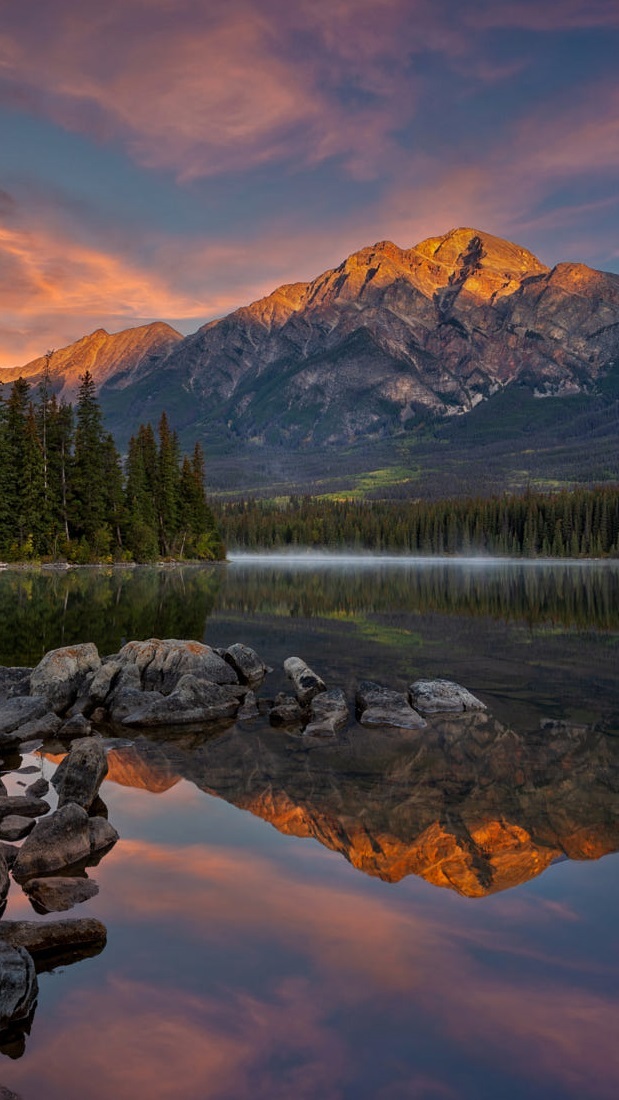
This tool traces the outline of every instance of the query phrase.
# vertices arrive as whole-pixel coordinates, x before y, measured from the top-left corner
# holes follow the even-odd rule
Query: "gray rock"
[[[304,731],[306,736],[330,736],[347,724],[349,716],[348,706],[344,692],[340,689],[331,689],[317,695],[312,699],[310,707],[311,713],[310,722]]]
[[[8,843],[0,842],[0,857],[2,857],[6,863],[7,867],[11,868],[16,860],[19,850],[18,848],[13,845]]]
[[[50,808],[49,803],[27,793],[23,795],[19,795],[0,797],[0,820],[12,815],[19,815],[25,817],[38,817],[42,815],[47,814]]]
[[[169,696],[162,696],[158,691],[144,694],[137,707],[121,721],[124,726],[148,727],[194,725],[234,716],[239,708],[239,700],[222,686],[187,673],[179,679],[177,687]]]
[[[274,704],[269,713],[269,721],[274,727],[289,726],[298,726],[303,724],[306,714],[295,697],[284,693],[279,693],[275,699]]]
[[[192,640],[162,639],[150,639],[146,641],[130,641],[113,659],[122,665],[135,665],[139,672],[142,686],[146,691],[155,690],[167,695],[174,691],[181,677],[187,674],[192,674],[218,684],[237,683],[237,677],[231,666],[216,653],[211,647]]]
[[[14,731],[12,736],[21,744],[30,741],[34,741],[39,739],[45,740],[56,735],[63,721],[53,711],[49,711],[40,718],[29,721],[20,726]]]
[[[90,700],[96,705],[103,704],[114,685],[123,667],[121,663],[112,659],[105,662],[100,667],[95,673],[89,685],[88,692]]]
[[[27,788],[27,795],[39,798],[43,798],[49,791],[49,782],[41,776]]]
[[[369,728],[392,728],[414,730],[425,728],[427,724],[418,712],[410,706],[407,695],[387,689],[372,681],[364,681],[359,686],[356,697],[356,702],[359,713],[359,720],[361,724]]]
[[[44,876],[87,859],[91,853],[91,844],[88,813],[80,806],[70,803],[57,810],[52,814],[38,822],[21,847],[13,868],[13,875],[16,880],[22,882],[30,878]]]
[[[427,715],[438,713],[455,713],[474,710],[487,710],[486,705],[473,695],[467,689],[452,681],[441,679],[434,680],[417,680],[409,688],[411,704],[421,713]]]
[[[0,821],[0,839],[8,841],[16,841],[22,839],[31,832],[35,824],[34,819],[17,815],[9,815]]]
[[[65,647],[48,652],[37,666],[32,671],[30,679],[30,690],[33,695],[42,695],[47,698],[49,708],[59,713],[64,712],[75,700],[82,693],[82,689],[92,673],[100,667],[101,661],[96,646],[90,642],[78,645]]]
[[[92,856],[99,855],[115,844],[120,837],[117,831],[104,817],[93,817],[89,819],[89,834],[91,853]]]
[[[295,694],[299,703],[303,706],[309,703],[314,696],[326,690],[326,683],[314,672],[309,667],[301,658],[293,656],[284,660],[284,669],[287,676],[292,680]]]
[[[54,774],[53,783],[58,793],[58,806],[62,807],[68,803],[74,803],[86,810],[90,809],[108,770],[107,760],[103,743],[99,738],[83,738],[73,742],[70,750]]]
[[[0,748],[26,740],[14,732],[26,724],[41,718],[48,712],[48,703],[44,696],[36,694],[32,696],[16,696],[6,701],[0,705]]]
[[[91,918],[77,918],[49,922],[33,921],[0,921],[0,945],[6,945],[25,950],[36,960],[52,953],[89,945],[104,946],[107,935],[105,926],[98,920]]]
[[[0,906],[3,906],[7,897],[10,885],[9,866],[3,854],[0,854]]]
[[[35,1006],[38,992],[38,984],[33,960],[27,950],[19,945],[15,947],[0,941],[0,1028],[4,1028],[8,1025],[27,1018]]]
[[[253,689],[260,686],[265,676],[270,670],[252,648],[240,643],[235,643],[227,648],[224,654],[224,658],[233,668],[241,682],[247,684]]]
[[[30,692],[30,677],[32,670],[30,667],[18,666],[8,667],[0,666],[0,700],[4,701],[12,695],[28,695]]]
[[[99,889],[98,884],[87,878],[53,876],[55,877],[38,878],[29,880],[24,887],[25,892],[35,907],[40,912],[58,912],[67,911],[77,904],[82,903],[97,895]]]
[[[64,720],[58,732],[59,739],[67,740],[75,738],[87,738],[92,730],[92,725],[83,714],[76,714]]]
[[[243,703],[237,713],[237,721],[249,721],[254,719],[259,716],[259,710],[255,694],[253,691],[248,691],[243,702]]]

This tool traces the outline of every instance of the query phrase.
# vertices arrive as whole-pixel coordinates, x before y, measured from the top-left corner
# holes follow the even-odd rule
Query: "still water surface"
[[[98,916],[109,928],[103,953],[41,976],[37,1011],[21,1057],[2,1058],[0,1082],[28,1100],[242,1099],[504,1100],[615,1097],[619,1073],[619,862],[619,566],[613,563],[547,564],[240,560],[223,567],[0,574],[0,664],[34,664],[48,648],[90,639],[109,654],[131,637],[194,637],[218,646],[241,640],[255,647],[274,670],[260,693],[271,695],[286,687],[281,661],[296,653],[352,698],[357,681],[370,677],[402,690],[418,676],[455,678],[488,703],[489,715],[430,720],[427,730],[414,734],[368,732],[352,722],[336,742],[311,746],[258,720],[208,739],[187,734],[115,743],[101,794],[122,840],[91,874],[101,892],[70,914]],[[37,919],[24,895],[13,885],[6,916]],[[23,760],[50,775],[59,757],[31,755]]]

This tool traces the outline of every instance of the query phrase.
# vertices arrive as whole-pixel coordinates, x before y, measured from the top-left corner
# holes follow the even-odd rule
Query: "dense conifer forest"
[[[204,493],[204,456],[198,444],[190,457],[181,455],[176,435],[163,413],[156,436],[151,425],[141,426],[136,437],[131,439],[124,469],[112,436],[104,428],[93,379],[88,371],[82,376],[76,407],[58,401],[50,389],[48,371],[34,394],[26,379],[15,380],[8,395],[0,394],[0,556],[7,561],[66,560],[71,563],[149,561],[161,558],[211,560],[223,557],[224,548]]]
[[[507,556],[569,558],[619,556],[619,486],[606,486],[547,494],[531,491],[518,496],[504,496],[486,499],[461,499],[411,502],[340,500],[336,501],[309,497],[292,498],[284,505],[256,500],[219,504],[215,512],[227,547],[248,550],[306,547],[436,555],[490,554]]]

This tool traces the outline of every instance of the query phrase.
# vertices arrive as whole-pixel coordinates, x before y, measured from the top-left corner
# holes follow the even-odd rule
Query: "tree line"
[[[63,559],[75,563],[154,560],[161,557],[209,560],[224,557],[224,548],[204,490],[204,453],[197,443],[191,456],[181,456],[177,436],[163,413],[156,436],[150,424],[141,426],[136,436],[132,437],[124,467],[112,435],[105,430],[92,375],[87,371],[81,377],[76,406],[58,400],[51,390],[49,378],[50,352],[41,384],[35,393],[26,379],[16,379],[7,396],[0,392],[0,555],[4,560]]]
[[[434,555],[492,554],[501,556],[571,558],[619,556],[619,486],[604,486],[549,494],[530,490],[522,495],[430,501],[384,501],[332,500],[308,497],[292,497],[285,505],[259,500],[228,502],[216,506],[216,515],[227,547],[247,550],[307,547]]]

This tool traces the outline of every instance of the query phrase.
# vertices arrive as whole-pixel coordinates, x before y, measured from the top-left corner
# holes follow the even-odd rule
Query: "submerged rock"
[[[301,706],[307,705],[315,695],[326,690],[326,684],[301,658],[293,656],[284,660],[284,669],[286,674],[292,681],[296,697]]]
[[[59,766],[52,780],[58,794],[58,806],[61,807],[68,803],[74,803],[89,811],[98,793],[101,784],[107,773],[107,762],[103,742],[98,738],[89,737],[74,741],[69,752]]]
[[[409,688],[411,704],[421,713],[427,715],[438,713],[455,713],[474,710],[486,710],[487,706],[465,688],[454,682],[442,679],[435,680],[417,680]]]
[[[236,715],[238,721],[249,721],[258,717],[260,713],[255,693],[252,691],[248,691],[242,704]]]
[[[359,686],[356,697],[360,723],[369,728],[392,728],[414,730],[425,728],[426,723],[419,713],[410,706],[408,698],[406,694],[390,690],[372,681],[364,681]]]
[[[0,1028],[5,1028],[9,1025],[28,1018],[36,1003],[38,987],[34,963],[28,951],[22,946],[14,946],[0,940]]]
[[[65,911],[97,895],[99,891],[98,885],[93,881],[87,878],[54,876],[31,879],[24,885],[24,890],[37,911],[44,913]]]
[[[92,643],[84,643],[79,645],[64,647],[48,652],[33,670],[30,677],[30,689],[32,694],[46,697],[49,707],[58,713],[64,712],[77,698],[89,677],[100,667],[101,661],[96,646]]]
[[[224,659],[232,666],[240,681],[249,685],[251,689],[259,687],[267,673],[272,670],[261,659],[253,649],[241,643],[235,643],[227,648],[223,654]]]
[[[281,692],[276,698],[274,704],[269,713],[269,720],[271,724],[276,727],[287,726],[298,726],[302,724],[305,717],[305,713],[295,697]]]
[[[311,713],[311,719],[304,732],[306,736],[330,736],[347,724],[349,716],[348,704],[344,692],[340,689],[332,689],[320,693],[313,698],[310,705]]]

